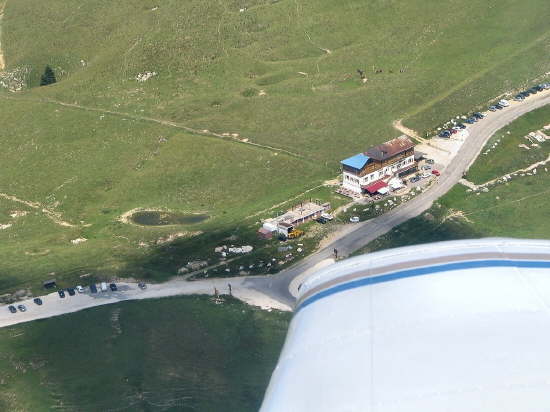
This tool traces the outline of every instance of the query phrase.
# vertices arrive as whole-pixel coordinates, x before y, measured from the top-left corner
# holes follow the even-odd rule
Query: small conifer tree
[[[40,84],[40,86],[46,86],[51,84],[56,83],[56,79],[55,74],[52,68],[48,65],[47,65],[45,69],[44,73],[41,77]]]

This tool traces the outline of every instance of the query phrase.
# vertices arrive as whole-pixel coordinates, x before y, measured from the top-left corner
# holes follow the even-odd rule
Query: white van
[[[106,282],[101,282],[100,287],[102,292],[106,292],[108,290],[108,286]]]

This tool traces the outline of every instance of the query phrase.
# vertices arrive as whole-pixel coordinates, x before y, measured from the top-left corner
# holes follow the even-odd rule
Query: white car
[[[501,106],[507,107],[511,105],[510,104],[507,100],[503,99],[498,102]]]
[[[431,176],[431,174],[426,172],[425,172],[421,174],[422,179],[423,178],[427,178]]]
[[[354,217],[350,217],[350,222],[353,223],[359,223],[360,220],[358,216],[352,216]]]
[[[79,286],[76,286],[76,289],[78,293],[83,293],[84,291],[84,287],[80,286],[82,285],[77,285]]]
[[[331,214],[327,213],[322,213],[321,216],[323,218],[330,221],[331,220],[333,220],[333,216]]]

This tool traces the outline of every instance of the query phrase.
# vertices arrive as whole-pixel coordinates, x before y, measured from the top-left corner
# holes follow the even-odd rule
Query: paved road
[[[277,300],[291,306],[295,300],[289,289],[292,281],[306,271],[326,260],[332,258],[333,249],[337,249],[340,256],[346,256],[358,250],[396,226],[420,214],[429,209],[434,201],[445,194],[461,179],[463,174],[476,159],[487,140],[496,132],[523,114],[550,103],[550,89],[529,97],[522,102],[511,102],[510,106],[494,113],[489,112],[486,118],[468,127],[470,133],[456,156],[442,174],[436,184],[411,200],[380,216],[355,225],[348,225],[330,244],[291,267],[265,279],[255,278],[244,282],[246,286],[260,290]]]

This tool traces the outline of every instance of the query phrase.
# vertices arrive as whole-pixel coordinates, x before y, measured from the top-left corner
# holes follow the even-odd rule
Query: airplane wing
[[[327,267],[308,278],[302,286],[283,350],[264,398],[261,412],[393,412],[414,411],[429,412],[456,411],[504,412],[506,411],[550,411],[550,241],[493,238],[487,239],[443,242],[393,249],[352,258]]]

